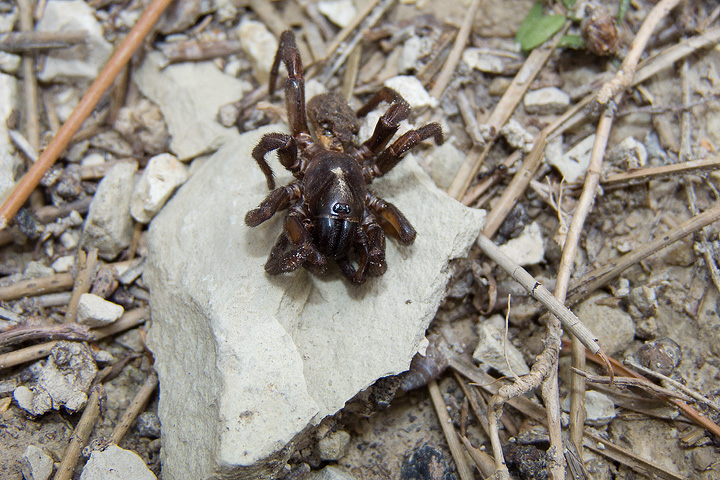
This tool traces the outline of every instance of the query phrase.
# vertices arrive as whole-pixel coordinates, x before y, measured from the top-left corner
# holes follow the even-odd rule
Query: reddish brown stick
[[[95,107],[102,96],[122,69],[127,63],[172,0],[153,0],[150,5],[115,52],[81,100],[71,115],[36,161],[16,186],[13,191],[0,208],[0,230],[5,229],[7,225],[37,186],[44,174],[54,163]]]

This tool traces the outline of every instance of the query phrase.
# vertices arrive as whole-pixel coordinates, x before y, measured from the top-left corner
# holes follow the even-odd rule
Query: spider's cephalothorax
[[[432,123],[403,134],[390,147],[386,146],[398,130],[400,122],[409,117],[410,109],[400,95],[385,87],[355,114],[339,95],[325,94],[313,98],[306,109],[302,64],[292,31],[285,31],[282,36],[270,75],[270,94],[274,92],[280,61],[284,63],[288,72],[285,90],[289,124],[292,134],[271,133],[264,135],[251,154],[265,175],[270,193],[259,207],[248,212],[245,218],[246,225],[254,227],[269,219],[279,210],[288,209],[283,230],[269,256],[265,269],[270,275],[293,271],[302,265],[315,274],[322,272],[327,264],[327,258],[335,259],[344,275],[357,285],[363,283],[369,275],[381,275],[386,271],[385,252],[385,233],[389,234],[403,244],[411,244],[417,235],[411,224],[397,208],[368,190],[366,186],[395,167],[406,152],[425,139],[433,138],[437,144],[442,144],[443,137],[440,124]],[[358,130],[358,117],[364,116],[383,100],[392,104],[379,120],[371,137],[358,148],[352,142]],[[264,158],[267,153],[277,149],[279,162],[297,178],[287,185],[275,189],[272,170]],[[308,128],[308,118],[316,134],[315,141]]]

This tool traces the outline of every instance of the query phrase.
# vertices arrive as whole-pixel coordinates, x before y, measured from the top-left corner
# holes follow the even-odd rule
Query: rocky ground
[[[0,237],[0,477],[9,479],[242,478],[468,479],[490,477],[501,449],[512,478],[562,478],[565,461],[574,478],[718,478],[720,240],[717,227],[720,63],[718,9],[713,1],[653,2],[561,2],[534,7],[530,1],[335,1],[186,0],[173,3],[111,86],[98,92],[93,112],[72,130],[36,188],[24,188],[20,178],[50,157],[82,97],[150,2],[0,2],[0,199],[19,194],[21,207]],[[443,127],[443,146],[428,138],[371,189],[396,204],[419,232],[412,247],[387,239],[388,272],[357,288],[333,265],[320,277],[303,270],[275,278],[262,268],[281,227],[282,214],[255,229],[244,225],[244,215],[267,195],[265,180],[250,154],[263,133],[288,131],[283,93],[268,95],[267,86],[281,31],[292,27],[305,68],[307,99],[326,91],[341,93],[356,110],[384,85],[397,90],[413,109],[397,135],[436,121]],[[533,293],[545,287],[563,299],[615,361],[612,385],[599,359],[558,335],[545,307],[512,278],[520,264],[530,273]],[[539,380],[506,403],[499,425],[487,417],[499,386]],[[360,142],[370,136],[387,103],[358,122]],[[540,387],[540,372],[557,372],[557,386]],[[271,155],[279,186],[290,180]],[[480,231],[500,248],[494,250],[476,240]],[[635,76],[621,84],[620,67]],[[501,268],[500,253],[516,263]]]

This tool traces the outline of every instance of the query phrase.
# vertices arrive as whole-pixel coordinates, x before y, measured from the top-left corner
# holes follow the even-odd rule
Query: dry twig
[[[78,303],[81,295],[90,291],[92,280],[96,273],[98,265],[97,253],[97,249],[92,249],[87,253],[79,248],[77,251],[76,270],[77,272],[71,298],[65,317],[65,323],[74,323],[77,315]]]
[[[143,410],[150,397],[158,386],[158,379],[157,375],[153,370],[150,374],[126,410],[113,431],[109,440],[112,443],[118,445],[137,417]]]
[[[101,397],[106,396],[102,386],[96,386],[90,396],[83,412],[82,416],[71,437],[69,443],[64,452],[63,457],[56,474],[55,480],[69,480],[73,477],[74,470],[80,455],[80,451],[87,442],[100,413],[100,409]]]
[[[433,379],[428,384],[428,388],[439,422],[444,433],[455,462],[459,476],[461,480],[473,480],[473,475],[465,459],[458,435],[447,412],[447,407],[443,399],[437,382]]]
[[[5,201],[0,207],[0,230],[4,230],[9,222],[24,203],[38,184],[45,173],[54,163],[95,107],[104,93],[110,86],[117,75],[127,63],[137,48],[145,39],[147,35],[165,9],[170,4],[171,0],[153,0],[146,10],[112,56],[95,81],[83,97],[73,112],[37,160],[19,182]]]
[[[91,330],[97,341],[138,326],[146,321],[149,313],[146,308],[138,308],[126,312],[121,318],[109,326]],[[4,354],[0,354],[0,369],[7,368],[48,356],[51,350],[58,341],[49,342],[17,350]]]

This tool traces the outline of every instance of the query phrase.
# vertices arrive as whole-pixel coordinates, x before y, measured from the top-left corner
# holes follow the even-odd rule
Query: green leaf
[[[523,21],[516,34],[516,41],[522,44],[521,39],[528,35],[529,32],[533,29],[535,24],[542,18],[543,14],[543,7],[542,3],[535,3],[531,8]]]
[[[576,3],[576,0],[562,0],[562,2],[567,9],[569,10],[573,8]]]
[[[561,39],[559,43],[559,47],[564,48],[569,48],[577,50],[581,50],[586,49],[586,44],[584,40],[581,35],[569,34],[571,35],[564,35]]]
[[[538,18],[530,16],[539,4],[536,4],[523,22],[516,36],[516,41],[520,43],[522,51],[528,51],[542,44],[549,39],[560,30],[565,22],[566,17],[562,15],[549,15]],[[542,4],[539,9],[542,10]]]

